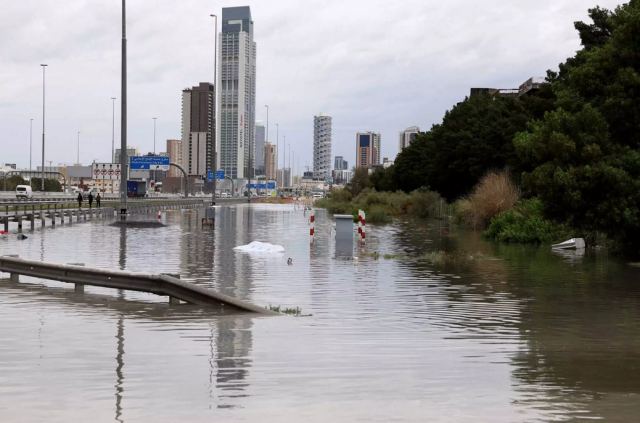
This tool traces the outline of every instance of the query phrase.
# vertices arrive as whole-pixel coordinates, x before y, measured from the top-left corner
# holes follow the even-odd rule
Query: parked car
[[[33,194],[31,186],[27,185],[17,185],[16,190],[16,198],[19,199],[23,198],[26,199],[31,199],[33,196]]]

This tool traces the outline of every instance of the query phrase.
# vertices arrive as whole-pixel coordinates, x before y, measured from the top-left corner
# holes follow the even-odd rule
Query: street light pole
[[[266,108],[266,130],[265,141],[268,142],[269,142],[269,105],[265,105],[264,107]],[[265,175],[266,173],[266,161],[265,163]],[[265,157],[266,160],[266,154],[264,157]]]
[[[120,210],[121,218],[125,218],[127,211],[127,186],[128,168],[127,163],[128,159],[127,154],[127,76],[126,53],[126,0],[122,0],[122,23],[121,68],[121,133],[120,178]]]
[[[43,99],[42,106],[43,104],[42,123],[42,165],[41,186],[41,191],[45,191],[45,69],[47,66],[47,64],[41,64],[42,69],[43,73]]]
[[[156,125],[157,117],[153,117],[153,134],[153,149],[154,157],[156,154]]]
[[[32,184],[32,173],[31,175],[32,169],[32,136],[33,118],[30,118],[30,122],[29,141],[30,150],[29,159],[29,175],[30,187]]]
[[[216,128],[217,106],[218,89],[217,80],[217,64],[218,28],[218,20],[216,14],[212,14],[209,16],[214,18],[214,92],[213,105],[214,119],[212,119],[212,130],[211,128],[213,143],[213,161],[213,182],[212,205],[215,205],[217,185],[217,143]]]
[[[279,125],[280,124],[276,123],[276,155],[275,160],[276,180],[276,190],[277,192],[278,181],[277,183],[278,177],[279,156]]]
[[[114,147],[115,131],[115,103],[116,97],[111,97],[112,103],[112,159],[111,163],[115,163],[115,151]]]

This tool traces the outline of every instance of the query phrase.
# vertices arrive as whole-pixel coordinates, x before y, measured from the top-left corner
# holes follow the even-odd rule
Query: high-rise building
[[[140,154],[137,148],[133,147],[131,148],[127,148],[127,157],[129,158],[133,156],[139,156]],[[120,163],[121,150],[120,148],[116,148],[114,153],[115,159],[114,163]]]
[[[182,158],[181,165],[188,175],[206,176],[208,170],[213,170],[213,149],[214,135],[213,131],[215,111],[214,96],[214,87],[212,83],[202,82],[197,86],[183,90],[182,97]]]
[[[380,165],[380,147],[381,137],[379,133],[369,132],[358,132],[356,136],[356,167],[370,167]]]
[[[267,141],[264,145],[264,161],[265,171],[264,173],[267,179],[271,180],[275,180],[277,176],[276,167],[276,149],[274,145]]]
[[[313,170],[315,179],[328,180],[331,176],[332,126],[332,117],[321,113],[320,115],[314,117],[314,134],[313,157]]]
[[[166,143],[167,154],[168,154],[171,163],[175,163],[181,166],[183,165],[182,146],[182,140],[168,139]],[[168,172],[168,177],[178,177],[182,176],[180,172],[177,168],[172,166]]]
[[[255,162],[256,175],[265,175],[266,165],[265,147],[266,135],[265,127],[262,123],[258,123],[255,127],[255,150],[256,154],[254,164]]]
[[[218,85],[220,87],[219,108],[216,122],[219,168],[224,170],[226,175],[232,178],[246,178],[254,174],[248,170],[255,168],[255,107],[256,85],[256,45],[253,39],[253,22],[249,6],[222,8],[222,30],[220,34]]]
[[[334,170],[347,170],[348,168],[348,161],[344,160],[343,156],[335,156],[334,161]]]
[[[408,128],[401,132],[400,131],[399,140],[398,151],[401,152],[405,148],[409,146],[416,138],[420,132],[420,128],[417,126],[413,126]]]

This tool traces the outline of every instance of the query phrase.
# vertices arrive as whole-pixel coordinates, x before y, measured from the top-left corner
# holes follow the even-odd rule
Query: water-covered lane
[[[638,410],[632,399],[640,390],[636,383],[638,310],[637,270],[599,256],[571,262],[541,249],[495,246],[440,223],[399,222],[385,227],[370,226],[366,248],[355,247],[353,261],[335,257],[331,220],[319,210],[315,245],[309,246],[307,216],[293,206],[243,205],[218,209],[216,230],[200,228],[201,211],[171,212],[162,217],[167,226],[159,229],[117,228],[100,221],[35,232],[22,242],[13,237],[0,241],[0,253],[55,262],[81,262],[98,267],[180,274],[182,278],[259,304],[298,307],[309,317],[252,318],[247,316],[213,316],[200,308],[188,306],[173,307],[157,296],[87,287],[84,296],[59,283],[30,280],[23,284],[0,284],[0,418],[4,421],[168,421],[309,421],[492,421],[497,422],[567,420],[600,417],[612,422]],[[257,240],[284,246],[286,253],[256,256],[234,251],[233,247]],[[437,264],[424,259],[425,253],[446,251],[463,258]]]

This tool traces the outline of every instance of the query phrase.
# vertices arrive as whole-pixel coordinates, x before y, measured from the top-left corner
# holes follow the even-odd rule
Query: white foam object
[[[264,242],[254,241],[249,244],[235,247],[234,250],[247,253],[266,254],[282,253],[286,251],[282,245],[276,245]]]

